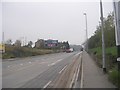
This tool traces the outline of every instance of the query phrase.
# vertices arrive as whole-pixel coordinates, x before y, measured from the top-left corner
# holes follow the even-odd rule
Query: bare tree
[[[20,40],[16,40],[15,45],[15,46],[19,46],[20,48],[21,44],[21,41]]]
[[[10,39],[8,39],[5,43],[5,44],[10,45],[12,44],[12,40]]]
[[[27,46],[30,47],[32,47],[33,43],[32,41],[29,41]]]

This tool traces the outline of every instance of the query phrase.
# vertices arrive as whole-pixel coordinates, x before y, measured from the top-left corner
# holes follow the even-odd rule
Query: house
[[[58,47],[58,40],[55,40],[50,39],[43,41],[45,42],[44,45],[45,48],[53,48]]]

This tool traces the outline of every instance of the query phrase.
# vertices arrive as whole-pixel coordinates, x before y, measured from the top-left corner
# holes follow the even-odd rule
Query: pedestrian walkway
[[[99,68],[88,54],[84,51],[83,52],[82,58],[83,66],[83,85],[82,83],[84,89],[85,88],[115,88],[115,86],[110,82],[108,80],[107,74],[105,74],[103,73],[102,68]]]

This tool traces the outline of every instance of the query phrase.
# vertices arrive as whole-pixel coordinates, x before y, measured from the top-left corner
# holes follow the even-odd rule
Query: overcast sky
[[[30,40],[34,42],[39,38],[40,39],[56,39],[60,41],[69,41],[70,44],[82,44],[85,40],[85,16],[82,14],[85,12],[87,13],[88,25],[88,35],[89,37],[94,34],[95,29],[96,31],[96,26],[99,24],[100,18],[99,2],[2,2],[2,9],[0,9],[1,12],[2,10],[2,29],[4,32],[5,36],[5,40],[10,39],[12,39],[12,41],[16,41],[14,40],[19,39],[23,40],[22,36],[27,38],[27,41],[31,41]],[[106,17],[112,10],[113,12],[113,7],[112,2],[105,2],[103,3],[104,17]],[[1,8],[1,3],[0,6]],[[1,18],[1,14],[0,16]]]

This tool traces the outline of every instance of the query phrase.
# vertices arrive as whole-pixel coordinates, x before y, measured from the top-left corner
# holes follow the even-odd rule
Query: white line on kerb
[[[51,82],[50,80],[43,88],[46,88]]]
[[[59,75],[62,71],[66,69],[67,65],[65,66],[64,67],[59,73]]]

